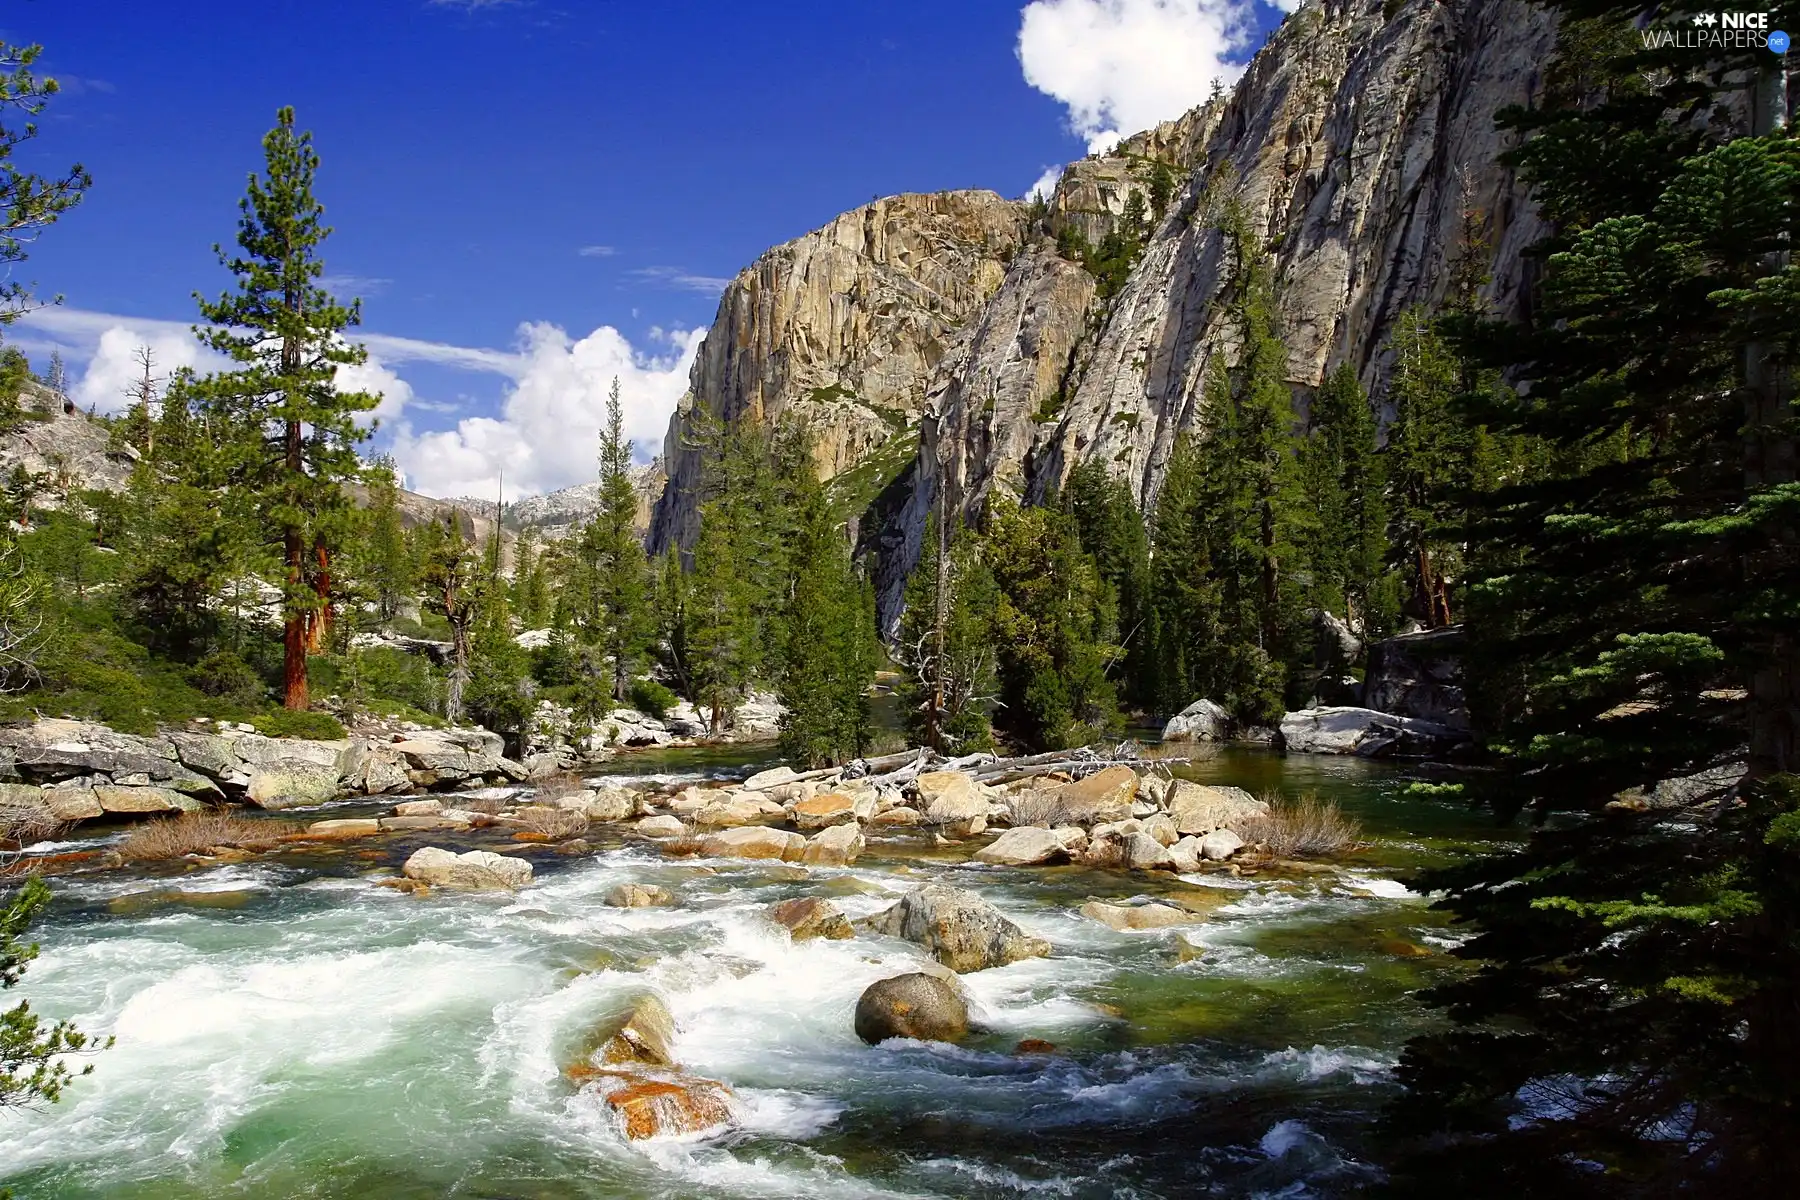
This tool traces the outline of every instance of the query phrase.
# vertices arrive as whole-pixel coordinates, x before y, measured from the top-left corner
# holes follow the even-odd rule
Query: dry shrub
[[[53,838],[63,830],[66,823],[57,818],[48,804],[40,800],[8,800],[0,803],[0,841],[14,843],[21,846]]]
[[[492,817],[501,814],[506,808],[505,801],[491,797],[465,799],[452,796],[453,804],[447,804],[446,807],[454,807],[467,812],[473,812]]]
[[[1178,741],[1169,743],[1161,742],[1141,746],[1139,756],[1146,761],[1204,761],[1220,755],[1224,747],[1220,742]]]
[[[1011,824],[1015,827],[1024,826],[1052,827],[1063,823],[1064,809],[1062,799],[1052,790],[1034,787],[1011,793],[1008,798]]]
[[[1284,858],[1320,856],[1341,853],[1361,843],[1362,830],[1359,822],[1343,814],[1335,801],[1321,800],[1312,792],[1294,800],[1269,794],[1262,797],[1269,810],[1266,814],[1239,819],[1233,822],[1232,830],[1251,844],[1265,844],[1273,854]]]
[[[214,847],[230,847],[260,850],[274,847],[284,835],[298,832],[301,827],[291,822],[247,818],[230,812],[210,810],[148,821],[138,826],[118,844],[117,851],[126,861],[152,861],[176,858],[195,853],[203,853]]]
[[[519,824],[523,831],[555,839],[561,839],[579,836],[588,830],[590,822],[587,814],[579,810],[549,808],[545,806],[532,806],[522,810],[519,815]]]
[[[587,790],[587,786],[579,774],[567,770],[551,773],[536,781],[536,786],[539,796],[546,801],[551,801]]]

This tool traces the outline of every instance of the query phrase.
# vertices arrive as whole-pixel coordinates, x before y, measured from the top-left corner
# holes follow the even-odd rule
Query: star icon
[[[1704,26],[1712,26],[1717,23],[1717,19],[1714,13],[1707,12],[1698,14],[1694,17],[1694,24]]]

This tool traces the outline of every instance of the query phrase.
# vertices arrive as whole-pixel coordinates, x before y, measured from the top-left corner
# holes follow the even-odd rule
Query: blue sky
[[[326,246],[327,266],[343,293],[362,295],[374,363],[355,383],[388,393],[379,445],[395,450],[413,482],[439,494],[483,486],[498,472],[534,491],[585,479],[604,385],[620,373],[638,441],[652,450],[725,280],[763,251],[879,194],[973,186],[1021,196],[1050,168],[1121,132],[1177,115],[1234,71],[1281,14],[1257,0],[1039,0],[1035,3],[634,4],[557,0],[186,0],[179,5],[103,0],[12,0],[0,14],[0,37],[45,44],[41,67],[65,83],[21,165],[48,171],[79,159],[96,179],[88,199],[37,244],[20,277],[66,303],[9,331],[38,360],[60,345],[85,403],[113,404],[132,346],[148,341],[167,364],[198,361],[182,329],[196,315],[190,293],[226,287],[210,246],[232,237],[236,203],[277,106],[293,103],[324,159],[317,188],[337,231]]]

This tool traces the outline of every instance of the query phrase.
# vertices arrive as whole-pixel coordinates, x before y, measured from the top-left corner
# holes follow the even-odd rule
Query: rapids
[[[965,862],[970,847],[932,850],[917,836],[878,841],[849,869],[667,858],[602,834],[592,857],[534,856],[538,881],[517,895],[403,895],[372,881],[433,836],[365,842],[235,865],[63,876],[22,991],[38,1011],[118,1039],[52,1109],[0,1114],[0,1184],[22,1197],[392,1197],[1333,1196],[1368,1182],[1367,1125],[1388,1093],[1399,1044],[1427,1018],[1407,993],[1461,968],[1440,953],[1458,937],[1406,884],[1409,870],[1512,836],[1453,802],[1400,796],[1403,776],[1363,761],[1228,753],[1190,769],[1202,780],[1331,796],[1362,819],[1375,842],[1336,873],[1296,879],[1156,878],[1064,868],[1004,869]],[[983,1031],[959,1047],[894,1042],[870,1049],[851,1033],[851,1009],[864,986],[922,961],[916,946],[880,937],[794,943],[762,914],[777,899],[825,894],[856,919],[931,878],[975,889],[1056,952],[964,978]],[[683,1065],[736,1090],[740,1124],[722,1138],[626,1143],[606,1109],[561,1075],[599,1013],[648,986],[663,996],[677,1020]],[[1223,888],[1205,924],[1120,934],[1076,913],[1083,900]],[[641,755],[607,766],[671,780],[745,771],[751,759],[690,751]],[[675,908],[608,909],[600,898],[623,881],[662,884],[680,898]],[[1024,1037],[1054,1042],[1055,1054],[1015,1054]]]

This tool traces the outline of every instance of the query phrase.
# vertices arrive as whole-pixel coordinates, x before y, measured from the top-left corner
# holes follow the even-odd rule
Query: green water
[[[1426,1018],[1408,993],[1462,968],[1441,953],[1456,937],[1403,883],[1408,871],[1512,837],[1454,802],[1401,797],[1404,776],[1365,761],[1227,752],[1186,769],[1199,779],[1334,799],[1362,820],[1372,842],[1336,875],[1237,879],[1205,922],[1179,930],[1116,934],[1074,911],[1088,898],[1219,898],[1219,887],[1162,875],[984,867],[916,835],[875,841],[853,868],[800,870],[782,865],[672,860],[602,837],[598,853],[571,859],[533,850],[538,882],[516,896],[404,896],[374,884],[424,840],[400,839],[238,865],[65,877],[26,988],[35,1008],[118,1038],[62,1104],[47,1112],[0,1115],[0,1181],[22,1197],[503,1197],[1340,1195],[1366,1182],[1367,1123],[1387,1094],[1398,1045]],[[761,915],[771,902],[827,894],[853,918],[880,910],[908,887],[934,878],[976,890],[1056,948],[1054,955],[964,977],[984,1030],[963,1046],[862,1045],[849,1030],[854,999],[869,982],[916,967],[917,948],[886,938],[793,944]],[[665,997],[681,1028],[676,1050],[689,1070],[728,1082],[740,1100],[739,1127],[714,1140],[625,1143],[595,1100],[561,1076],[600,1013],[646,986]],[[767,750],[644,752],[605,769],[675,780],[761,765]],[[671,909],[610,910],[600,898],[625,879],[662,884],[679,896]],[[1052,1055],[1014,1054],[1023,1037],[1055,1043]]]

